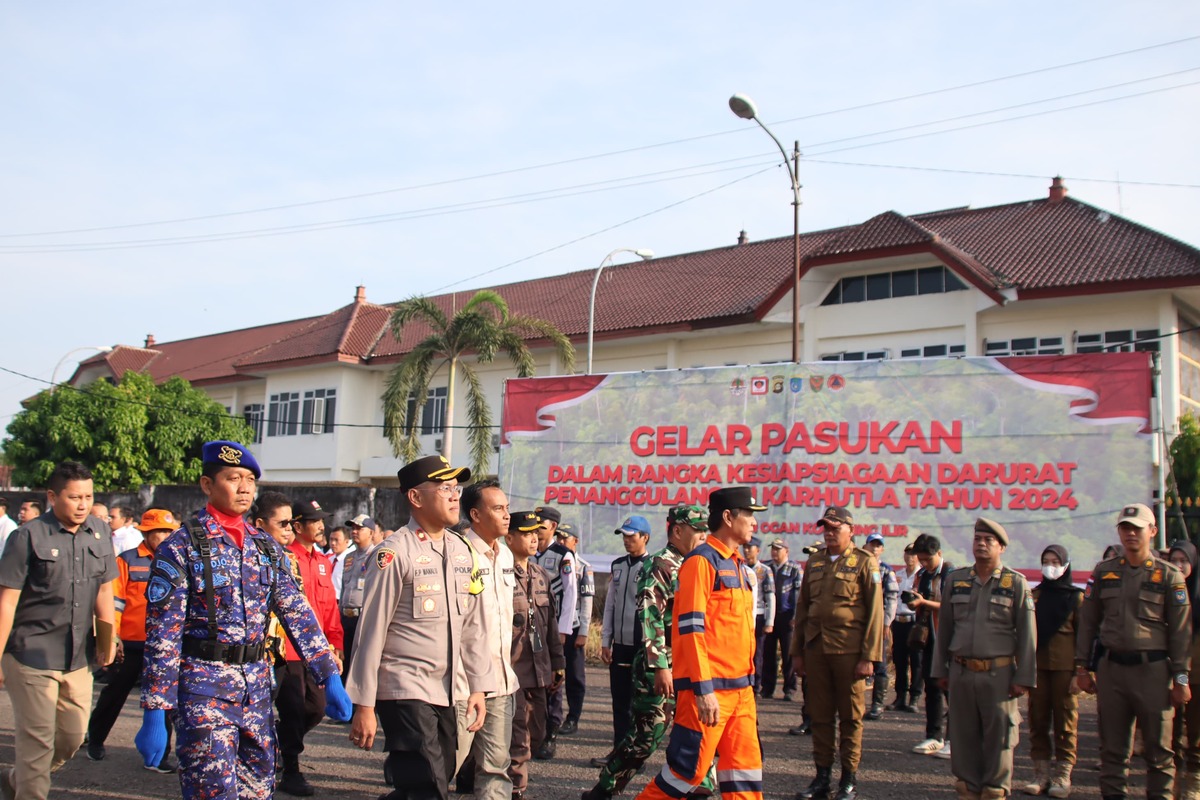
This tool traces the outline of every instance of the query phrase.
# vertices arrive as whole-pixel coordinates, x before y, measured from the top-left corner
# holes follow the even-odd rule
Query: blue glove
[[[145,766],[150,767],[157,766],[162,760],[165,755],[167,747],[167,731],[165,717],[165,711],[161,709],[145,709],[142,726],[135,737],[135,745],[137,750],[143,758]]]
[[[346,722],[351,719],[353,708],[352,702],[345,690],[339,675],[333,674],[324,685],[327,703],[325,709],[325,715],[337,721]]]

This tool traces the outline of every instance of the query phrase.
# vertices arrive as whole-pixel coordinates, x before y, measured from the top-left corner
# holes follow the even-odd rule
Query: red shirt
[[[337,599],[332,580],[333,565],[330,559],[314,546],[310,551],[297,540],[287,547],[296,558],[304,587],[304,593],[330,645],[337,650],[343,650],[343,631]],[[300,657],[294,648],[289,637],[285,637],[286,661],[299,661]]]

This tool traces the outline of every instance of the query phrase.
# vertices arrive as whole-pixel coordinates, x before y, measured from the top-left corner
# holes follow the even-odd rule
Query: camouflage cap
[[[667,520],[669,525],[684,524],[698,530],[707,530],[707,524],[708,514],[700,505],[692,505],[680,504],[673,507],[668,511]]]

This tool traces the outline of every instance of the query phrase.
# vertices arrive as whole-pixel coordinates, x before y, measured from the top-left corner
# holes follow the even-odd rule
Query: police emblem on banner
[[[776,376],[771,379],[771,392],[775,394],[779,394],[783,392],[784,384],[784,380],[783,376]]]

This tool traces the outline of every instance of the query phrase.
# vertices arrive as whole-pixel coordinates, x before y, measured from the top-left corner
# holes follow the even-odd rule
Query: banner
[[[630,513],[646,516],[656,531],[665,531],[665,513],[676,502],[706,504],[709,492],[727,485],[751,485],[767,511],[758,514],[758,535],[765,545],[779,535],[788,541],[793,559],[803,560],[798,547],[817,542],[817,521],[826,505],[846,505],[854,514],[857,543],[876,530],[889,539],[885,559],[898,564],[903,545],[922,532],[939,536],[945,555],[957,565],[968,564],[974,520],[981,515],[1003,523],[1012,540],[1003,560],[1012,567],[1036,571],[1044,547],[1054,542],[1068,547],[1075,570],[1088,570],[1115,539],[1116,512],[1128,502],[1151,503],[1153,476],[1150,429],[1151,357],[1141,352],[1065,356],[830,362],[508,380],[505,388],[499,475],[514,510],[552,504],[581,531],[583,552],[622,553],[620,538],[610,534]]]

